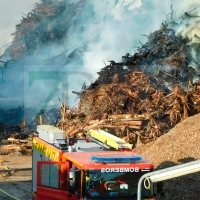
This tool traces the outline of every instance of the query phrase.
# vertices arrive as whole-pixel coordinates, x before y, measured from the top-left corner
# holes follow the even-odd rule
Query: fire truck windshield
[[[107,171],[99,170],[86,170],[85,173],[84,178],[85,178],[83,186],[83,196],[85,197],[89,197],[93,199],[97,199],[101,198],[106,199],[110,199],[118,197],[131,197],[129,198],[137,197],[137,192],[138,182],[140,178],[144,173],[142,172],[136,172],[118,171],[120,172],[105,170]],[[151,197],[153,196],[152,191],[144,188],[142,190],[142,197]]]

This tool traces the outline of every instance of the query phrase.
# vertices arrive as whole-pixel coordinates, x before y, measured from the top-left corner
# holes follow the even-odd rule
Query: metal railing
[[[144,174],[140,179],[138,183],[138,189],[137,196],[137,200],[141,200],[142,183],[146,180],[150,183],[150,182],[155,183],[153,182],[158,182],[166,180],[171,179],[189,174],[195,173],[200,171],[200,160],[196,160],[198,161],[193,161],[188,163],[182,164],[164,169]]]

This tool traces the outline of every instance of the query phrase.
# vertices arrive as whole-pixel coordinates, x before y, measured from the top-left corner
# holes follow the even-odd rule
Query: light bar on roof
[[[93,162],[106,163],[128,163],[140,161],[142,160],[142,157],[141,156],[137,156],[123,157],[102,157],[92,156],[91,159]]]

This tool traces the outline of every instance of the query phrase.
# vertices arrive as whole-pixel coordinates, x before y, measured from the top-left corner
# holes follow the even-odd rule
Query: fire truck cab
[[[89,131],[89,139],[93,138],[96,142],[88,142],[84,139],[78,140],[71,138],[64,139],[64,132],[57,128],[49,125],[40,125],[36,128],[40,136],[33,139],[32,184],[32,200],[82,200],[113,199],[117,200],[130,199],[132,200],[137,199],[137,188],[140,177],[145,173],[152,171],[154,167],[149,161],[137,154],[134,150],[124,151],[110,149],[105,151],[105,146],[100,145],[103,137],[104,145],[112,147],[114,145],[123,148],[126,142],[108,133],[94,130]],[[151,184],[144,184],[142,190],[142,198],[148,200],[154,199],[153,189]],[[91,135],[95,133],[96,136]],[[107,140],[105,141],[105,136]]]

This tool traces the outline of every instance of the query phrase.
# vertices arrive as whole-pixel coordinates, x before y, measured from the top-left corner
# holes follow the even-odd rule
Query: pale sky
[[[5,49],[6,48],[1,48],[3,46],[8,43],[12,41],[13,36],[10,34],[15,32],[15,25],[19,23],[22,18],[22,13],[26,14],[31,11],[34,7],[34,3],[39,2],[36,0],[0,0],[0,48],[0,55],[2,54]]]

